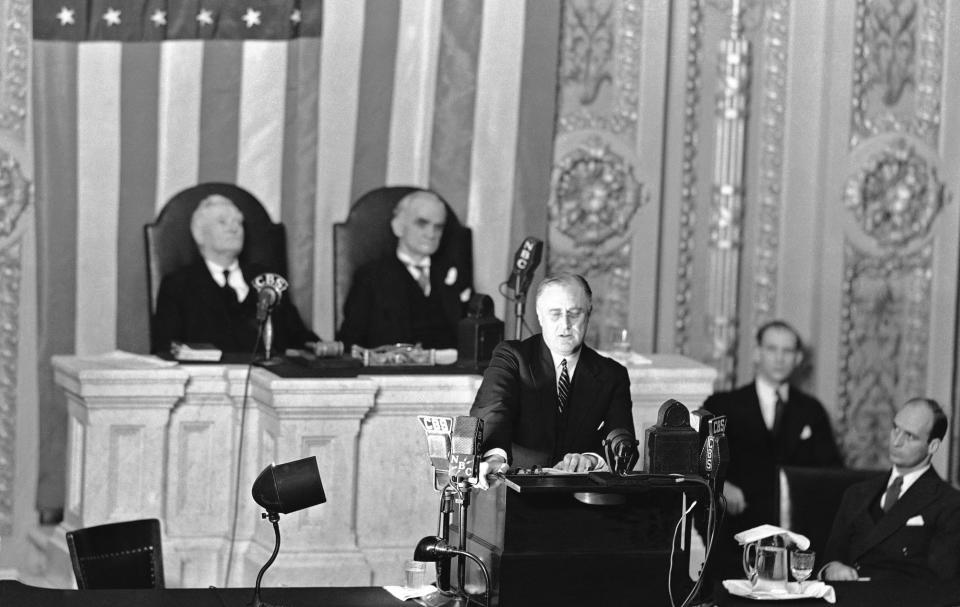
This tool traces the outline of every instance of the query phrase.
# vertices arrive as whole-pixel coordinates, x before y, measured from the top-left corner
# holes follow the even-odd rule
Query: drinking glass
[[[799,583],[800,593],[803,594],[803,582],[812,574],[815,558],[815,552],[811,550],[793,550],[790,555],[790,569],[793,576]]]

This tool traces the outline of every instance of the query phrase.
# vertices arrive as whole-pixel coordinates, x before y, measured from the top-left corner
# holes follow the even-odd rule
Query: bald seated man
[[[153,328],[152,352],[159,354],[170,353],[171,342],[192,343],[210,343],[224,352],[252,354],[260,327],[256,318],[257,292],[251,284],[254,278],[270,270],[259,266],[240,263],[239,257],[244,245],[243,215],[233,202],[225,196],[214,194],[201,201],[191,217],[191,233],[201,255],[201,259],[164,277],[159,290]],[[305,326],[291,300],[288,289],[271,315],[273,330],[273,352],[282,352],[287,348],[302,348],[319,341],[317,335]],[[263,343],[257,349],[263,353]]]
[[[487,476],[513,468],[550,467],[572,472],[586,472],[604,468],[602,440],[614,429],[623,428],[633,437],[634,431],[628,373],[625,367],[584,344],[592,307],[592,291],[584,277],[574,274],[560,274],[544,278],[536,292],[536,312],[542,332],[522,341],[506,340],[495,349],[469,414],[484,420],[482,451],[484,457],[478,486],[485,489]]]
[[[934,399],[914,398],[906,402],[893,419],[888,448],[892,468],[890,473],[852,485],[845,492],[823,554],[822,578],[831,581],[858,580],[864,578],[875,580],[910,580],[927,582],[960,578],[960,493],[940,477],[931,465],[932,458],[942,444],[948,425],[946,414]]]
[[[357,345],[367,348],[400,343],[419,343],[425,348],[454,348],[457,344],[457,327],[472,293],[471,269],[458,267],[436,256],[447,219],[446,205],[435,193],[418,189],[403,198],[395,205],[391,228],[398,241],[396,252],[361,267],[355,272],[344,306],[344,318],[337,337],[348,346]]]

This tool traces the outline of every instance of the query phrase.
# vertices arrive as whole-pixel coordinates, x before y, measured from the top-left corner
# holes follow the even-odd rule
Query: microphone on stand
[[[515,254],[512,273],[508,280],[508,285],[514,290],[515,310],[515,338],[519,340],[522,336],[522,322],[526,300],[526,296],[536,270],[540,263],[543,250],[543,241],[533,237],[526,237]]]
[[[289,286],[287,281],[281,275],[270,273],[265,273],[257,276],[252,283],[257,292],[257,321],[263,325],[263,339],[265,351],[265,358],[269,360],[271,356],[273,337],[273,328],[270,319],[270,313],[279,303],[283,293]]]

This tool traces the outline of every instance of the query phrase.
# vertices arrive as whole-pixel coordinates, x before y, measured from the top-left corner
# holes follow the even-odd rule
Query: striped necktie
[[[410,264],[409,267],[413,270],[416,275],[416,279],[421,289],[426,297],[429,297],[431,288],[429,273],[429,267],[414,264]]]
[[[566,359],[562,359],[561,364],[561,370],[558,382],[558,412],[562,414],[569,402],[570,388],[570,381]]]

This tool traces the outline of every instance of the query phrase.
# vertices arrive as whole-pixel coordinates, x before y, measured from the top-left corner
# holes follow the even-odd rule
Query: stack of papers
[[[173,342],[171,346],[171,351],[175,359],[179,361],[202,361],[213,362],[220,361],[222,356],[222,351],[211,344],[205,343],[187,343]]]

